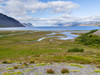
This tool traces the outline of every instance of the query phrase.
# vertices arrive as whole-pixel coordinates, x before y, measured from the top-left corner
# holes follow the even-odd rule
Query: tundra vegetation
[[[73,41],[71,40],[63,40],[57,39],[57,36],[66,36],[62,34],[60,34],[52,35],[53,37],[48,38],[44,39],[41,41],[36,41],[42,37],[51,36],[51,35],[45,35],[51,33],[55,31],[0,31],[0,35],[3,35],[16,34],[17,32],[17,35],[13,35],[0,37],[0,61],[3,63],[7,64],[15,62],[17,63],[26,62],[26,65],[25,63],[23,64],[27,66],[27,62],[32,63],[45,63],[60,62],[73,63],[96,64],[100,64],[100,37],[92,34],[92,33],[96,31],[97,30],[93,30],[88,33],[80,33],[80,36]],[[18,33],[22,33],[25,32],[25,34],[18,34]],[[42,64],[40,65],[44,65],[46,64]],[[17,68],[16,66],[13,68]],[[52,39],[52,41],[49,40]]]

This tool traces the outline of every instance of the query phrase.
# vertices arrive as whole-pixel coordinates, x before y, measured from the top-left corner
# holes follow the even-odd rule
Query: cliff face
[[[0,14],[0,27],[26,27],[18,21],[13,18],[7,16],[1,13]]]

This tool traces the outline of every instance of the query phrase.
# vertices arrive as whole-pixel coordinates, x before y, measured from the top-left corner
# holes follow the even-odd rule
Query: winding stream
[[[47,35],[47,37],[43,37],[35,41],[41,41],[47,38],[56,37],[52,35],[58,34],[62,34],[66,36],[56,36],[61,40],[68,40],[73,39],[79,36],[80,35],[71,34],[74,33],[86,33],[88,31],[65,31],[61,32],[57,33],[59,32],[53,32],[49,34],[45,34]],[[21,33],[12,34],[4,35],[0,35],[0,37],[9,36],[17,35],[22,34],[33,33],[35,32],[25,32]],[[21,41],[24,42],[34,42],[32,41]],[[52,40],[51,38],[50,40]]]
[[[62,32],[58,34],[63,34],[66,36],[56,36],[61,40],[68,40],[73,39],[79,36],[79,35],[72,34],[72,32]],[[46,34],[48,35],[52,35],[51,36],[43,37],[37,40],[37,41],[41,41],[47,38],[54,37],[53,35],[57,34],[58,33],[54,33],[54,32],[50,34]]]

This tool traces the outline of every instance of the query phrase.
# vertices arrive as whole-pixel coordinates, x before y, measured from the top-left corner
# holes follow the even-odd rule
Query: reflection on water
[[[79,36],[80,35],[71,34],[71,32],[64,32],[60,33],[63,34],[67,37],[59,36],[61,40],[66,40],[73,39]]]
[[[38,41],[42,41],[42,40],[47,38],[48,37],[43,37],[37,40]]]
[[[72,30],[70,31],[57,31],[59,32],[55,31],[57,32],[53,31],[53,32],[49,34],[45,34],[48,36],[47,37],[43,37],[35,41],[41,41],[47,38],[55,37],[54,35],[58,34],[62,34],[66,36],[56,36],[57,37],[61,40],[66,40],[73,39],[79,36],[80,35],[71,34],[74,33],[85,33],[89,31],[81,31],[83,30],[79,31],[77,31],[73,30],[75,31]],[[9,36],[17,35],[22,34],[24,34],[37,32],[39,31],[32,31],[30,32],[25,32],[12,34],[4,35],[0,35],[0,37]],[[35,42],[33,41],[21,41],[24,42]],[[52,41],[52,39],[49,40]]]
[[[53,33],[47,34],[47,37],[43,37],[39,39],[37,41],[41,41],[47,38],[50,38],[50,37],[55,37],[55,36],[52,36],[56,34],[62,34],[66,36],[56,36],[56,37],[58,37],[60,40],[69,40],[69,39],[73,39],[79,36],[79,35],[76,35],[71,33],[85,33],[89,31],[86,31],[86,30],[92,30],[92,29],[100,29],[100,27],[95,27],[95,26],[74,26],[74,27],[34,27],[34,28],[32,28],[30,27],[30,28],[29,27],[0,28],[0,30],[40,30],[41,31],[41,30],[44,30],[44,31],[46,30],[49,31],[50,30],[50,31],[53,31]],[[8,34],[8,35],[0,35],[0,37],[3,37],[3,36],[12,36],[12,35],[18,35],[18,34],[26,34],[27,32],[23,32],[24,33]],[[33,33],[33,32],[29,32],[29,33]],[[23,42],[26,42],[26,41],[23,41]],[[65,30],[67,30],[66,32]],[[77,30],[76,32],[75,30]],[[80,30],[79,32],[78,30]],[[54,30],[56,30],[54,31]],[[55,31],[57,31],[55,32]],[[61,30],[61,31],[60,30]],[[68,31],[69,30],[69,31]]]
[[[62,34],[66,36],[57,36],[60,40],[68,40],[73,39],[79,36],[79,35],[72,34],[73,31],[69,32],[60,32],[59,34]],[[54,33],[48,34],[46,35],[51,35],[51,36],[43,37],[37,40],[37,41],[41,41],[47,38],[54,37],[56,37],[52,35],[54,35],[58,33],[52,32]],[[83,32],[81,30],[81,34],[82,33],[85,33],[87,31],[83,31]],[[79,33],[80,31],[77,31],[74,33]]]

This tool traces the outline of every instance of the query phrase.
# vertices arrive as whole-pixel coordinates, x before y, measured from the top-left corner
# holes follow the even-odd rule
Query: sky
[[[96,21],[100,21],[100,0],[0,0],[0,13],[2,13],[6,15],[10,16],[16,19],[22,23],[32,23],[34,27],[35,26],[57,26],[61,24],[64,24],[62,25],[67,26],[66,23],[71,22],[79,22]]]

